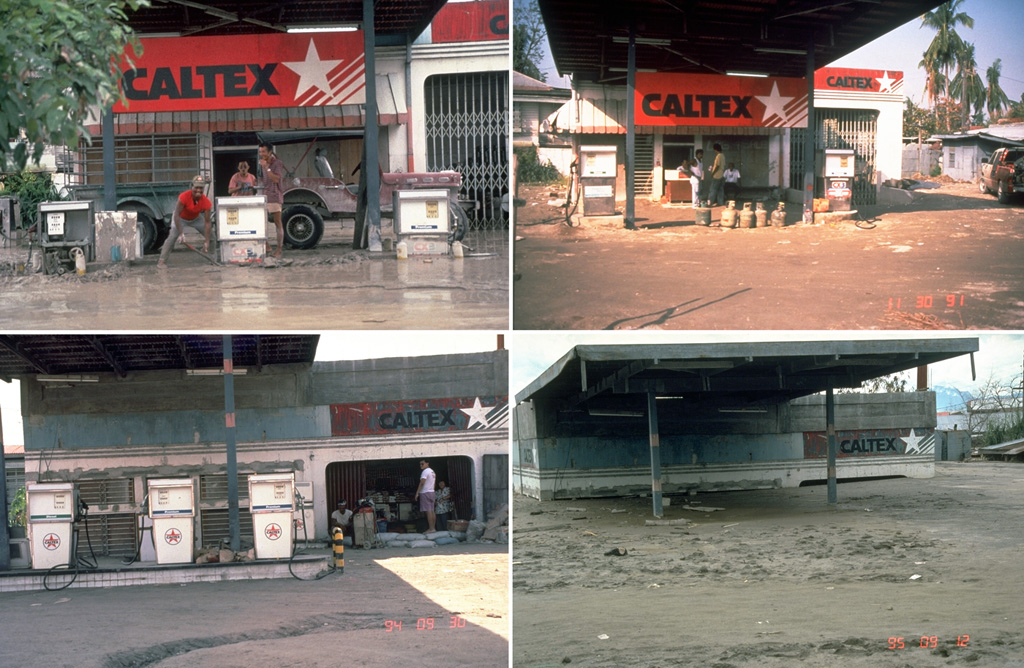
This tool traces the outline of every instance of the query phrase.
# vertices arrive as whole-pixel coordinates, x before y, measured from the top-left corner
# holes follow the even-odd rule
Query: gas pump
[[[191,478],[182,479],[152,479],[148,481],[149,509],[149,516],[152,521],[152,532],[157,564],[191,563],[193,559],[193,544],[195,507],[193,482]]]
[[[316,534],[315,530],[313,486],[313,482],[300,482],[295,483],[296,499],[296,506],[293,516],[293,528],[296,541],[302,539],[307,545],[309,540],[315,538]]]
[[[393,194],[393,215],[395,232],[399,243],[404,243],[408,254],[448,254],[451,242],[450,233],[452,215],[449,210],[449,190],[396,190]]]
[[[265,255],[267,216],[265,195],[237,197],[216,197],[217,212],[216,216],[217,236],[221,262],[238,264],[262,261]]]
[[[580,151],[580,179],[582,190],[582,214],[586,216],[616,215],[615,198],[615,184],[617,172],[616,146],[581,146]]]
[[[46,570],[56,567],[70,565],[74,553],[73,526],[79,505],[77,491],[73,483],[26,483],[26,496],[28,519],[28,536],[33,569]]]
[[[825,195],[829,202],[829,211],[847,211],[851,209],[853,179],[855,175],[855,152],[851,149],[825,149],[824,154],[824,175]]]
[[[38,217],[45,274],[61,274],[76,267],[76,259],[80,257],[83,272],[86,262],[95,261],[95,239],[93,213],[93,201],[56,201],[38,203]]]
[[[252,474],[248,476],[250,505],[253,524],[255,555],[257,559],[290,559],[292,554],[293,530],[292,515],[295,505],[294,473],[284,474]]]

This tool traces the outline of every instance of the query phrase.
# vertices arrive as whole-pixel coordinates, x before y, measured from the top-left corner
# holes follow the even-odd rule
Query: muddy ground
[[[155,667],[252,668],[256,666],[381,666],[487,666],[508,666],[508,545],[453,545],[431,550],[387,549],[369,551],[347,549],[345,571],[318,581],[268,580],[0,594],[0,665],[98,668]]]
[[[839,484],[837,507],[828,509],[824,486],[673,497],[663,518],[691,520],[686,526],[644,526],[652,518],[650,498],[538,501],[517,496],[514,503],[513,588],[514,612],[513,666],[536,668],[574,665],[603,667],[706,666],[720,668],[780,668],[796,665],[849,667],[1024,666],[1024,583],[1017,572],[1024,519],[1024,464],[940,462],[933,479],[896,479]],[[721,509],[710,513],[682,509],[684,503]]]
[[[351,222],[344,231],[339,222],[328,222],[324,238],[314,250],[285,250],[283,259],[252,266],[217,266],[181,245],[172,252],[166,270],[157,270],[157,254],[129,264],[89,265],[86,275],[18,274],[18,265],[26,265],[28,246],[0,250],[0,329],[37,330],[183,330],[460,329],[508,329],[509,278],[508,243],[501,239],[483,239],[463,260],[447,256],[414,256],[400,263],[392,253],[373,253],[351,249]],[[190,230],[185,233],[194,247],[202,249],[202,237]]]
[[[636,201],[637,231],[624,230],[621,223],[590,220],[575,228],[564,224],[564,210],[550,204],[565,194],[550,188],[522,186],[519,195],[527,204],[517,209],[513,258],[513,321],[515,329],[1017,329],[1024,324],[1024,204],[1000,205],[992,195],[981,195],[972,183],[948,183],[938,188],[915,191],[912,204],[862,207],[860,217],[875,220],[862,229],[851,222],[807,226],[797,224],[801,207],[788,204],[790,226],[784,228],[736,229],[696,226],[689,205],[665,205]],[[714,208],[712,222],[720,220],[722,208]]]

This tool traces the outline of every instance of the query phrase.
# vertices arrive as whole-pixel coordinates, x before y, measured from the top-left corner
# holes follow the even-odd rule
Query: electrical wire
[[[293,536],[292,553],[288,565],[289,572],[294,579],[305,581],[313,581],[320,580],[337,571],[332,559],[328,569],[321,571],[311,578],[303,578],[296,574],[293,569],[295,558],[306,553],[296,549],[297,543],[297,536]],[[295,494],[296,500],[296,505],[301,515],[303,511],[303,502],[304,498],[296,490]],[[308,546],[308,532],[306,523],[303,519],[302,525],[303,531],[304,541]]]
[[[75,533],[76,540],[73,541],[69,564],[60,564],[49,569],[43,576],[43,586],[48,591],[59,591],[70,587],[76,580],[81,570],[94,570],[98,569],[98,563],[94,552],[88,527],[88,504],[80,500],[81,519],[84,523],[86,536],[90,554],[89,558],[77,556],[77,529]],[[58,587],[51,587],[48,583],[48,579],[58,571],[66,570],[70,572],[73,568],[70,580]]]

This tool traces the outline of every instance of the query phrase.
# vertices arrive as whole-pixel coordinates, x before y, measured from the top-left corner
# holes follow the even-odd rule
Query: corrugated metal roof
[[[123,377],[130,371],[181,369],[220,368],[223,361],[223,335],[2,335],[0,339],[0,379],[9,380],[16,377],[111,372]],[[236,335],[232,337],[234,366],[251,368],[258,371],[263,365],[294,363],[313,364],[319,335],[268,335]]]

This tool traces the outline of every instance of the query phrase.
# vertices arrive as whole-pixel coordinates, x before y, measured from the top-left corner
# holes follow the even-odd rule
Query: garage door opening
[[[427,528],[427,517],[419,511],[418,503],[414,499],[421,472],[419,464],[420,458],[334,462],[327,466],[325,483],[328,514],[334,509],[338,501],[344,499],[353,511],[363,499],[371,499],[379,518],[382,513],[390,531],[421,532]],[[430,466],[435,472],[437,481],[443,481],[452,489],[453,515],[450,519],[471,519],[474,505],[474,483],[472,458],[464,456],[428,458]]]

